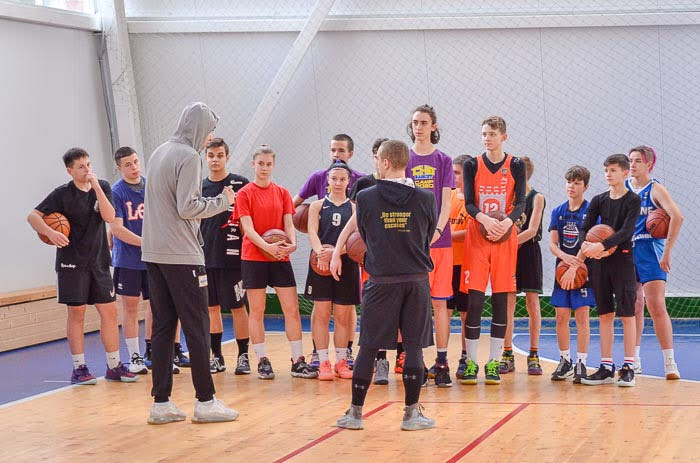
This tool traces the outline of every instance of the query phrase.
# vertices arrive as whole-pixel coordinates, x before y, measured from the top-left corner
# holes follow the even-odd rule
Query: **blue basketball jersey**
[[[124,227],[135,234],[141,237],[144,211],[145,184],[146,180],[143,176],[139,185],[130,185],[122,179],[116,182],[113,187],[113,194],[116,217],[122,218]],[[126,268],[136,270],[146,270],[145,265],[141,259],[141,247],[128,244],[122,241],[115,236],[113,242],[112,258],[114,267]]]
[[[585,219],[589,204],[588,200],[584,200],[580,207],[574,211],[569,210],[569,203],[567,201],[552,210],[549,231],[557,230],[559,237],[559,246],[561,250],[568,254],[573,255],[577,254],[585,237],[580,236],[580,230]]]
[[[639,196],[641,200],[641,211],[636,223],[633,239],[634,242],[641,239],[650,240],[654,240],[662,242],[664,240],[654,238],[650,235],[646,227],[646,222],[649,212],[650,212],[659,208],[654,202],[652,196],[652,187],[654,183],[660,184],[657,180],[652,178],[648,184],[639,189],[635,189],[632,185],[630,179],[626,179],[626,185],[628,189]]]

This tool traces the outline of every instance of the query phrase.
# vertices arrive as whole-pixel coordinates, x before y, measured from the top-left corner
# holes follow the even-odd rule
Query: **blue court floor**
[[[0,382],[0,405],[70,386],[71,363],[67,340],[60,340],[7,352],[0,353],[0,369],[3,373],[3,378]],[[697,360],[697,354],[700,350],[700,319],[674,320],[674,344],[676,360],[683,379],[700,381],[700,364]],[[660,348],[648,320],[642,342],[643,371],[645,375],[663,376],[663,360]],[[98,332],[85,335],[86,360],[93,374],[98,377],[105,375],[106,361]],[[558,361],[559,355],[553,319],[544,319],[542,328],[539,351],[542,358]],[[526,319],[518,319],[516,323],[514,347],[526,353],[530,346]],[[599,363],[600,355],[597,320],[592,320],[588,364],[593,367]],[[616,326],[614,350],[614,361],[619,364],[623,355],[621,326]],[[270,317],[265,320],[266,331],[279,332],[284,330],[284,319]],[[224,318],[224,342],[234,340],[231,316]],[[575,327],[572,320],[571,352],[574,357],[576,346]],[[452,319],[452,333],[459,333],[461,329],[459,319]],[[126,348],[122,337],[121,352],[123,361],[129,359]],[[310,331],[310,321],[306,316],[302,321],[304,332]],[[485,321],[482,326],[482,332],[488,335],[490,322]],[[141,324],[141,339],[143,339],[143,324]],[[187,349],[183,338],[183,349]]]

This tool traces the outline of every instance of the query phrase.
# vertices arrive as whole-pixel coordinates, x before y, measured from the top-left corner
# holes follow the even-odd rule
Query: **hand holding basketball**
[[[322,276],[331,276],[330,267],[330,260],[332,256],[334,250],[334,246],[327,244],[323,244],[320,252],[318,253],[312,250],[310,257],[310,264],[313,270],[318,274]]]
[[[610,256],[616,251],[617,246],[614,246],[606,250],[602,242],[604,240],[614,235],[615,231],[611,226],[604,224],[598,224],[593,227],[587,232],[585,240],[581,247],[582,252],[586,257],[598,259]]]
[[[70,242],[68,238],[70,234],[70,224],[67,219],[62,213],[54,212],[43,216],[43,219],[46,224],[51,230],[45,234],[39,233],[39,237],[45,244],[52,244],[60,248],[63,247],[68,246]]]
[[[280,260],[286,257],[291,251],[287,250],[291,245],[284,231],[279,229],[271,229],[262,234],[262,239],[266,242],[266,246],[260,249],[263,255],[270,260]]]
[[[513,227],[512,226],[513,224],[506,214],[499,210],[495,210],[483,215],[480,220],[480,224],[479,228],[483,237],[494,243],[498,243],[506,241],[509,237]]]
[[[588,271],[586,265],[575,259],[575,265],[570,265],[563,261],[558,264],[556,270],[556,278],[562,289],[567,290],[572,290],[581,288],[586,282],[588,278]]]

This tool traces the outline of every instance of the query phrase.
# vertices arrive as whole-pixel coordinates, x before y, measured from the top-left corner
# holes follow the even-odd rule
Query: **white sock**
[[[494,359],[498,360],[503,352],[504,340],[503,338],[499,338],[491,337],[490,340],[490,354],[489,361]]]
[[[73,354],[72,357],[74,369],[79,367],[81,365],[86,365],[85,356],[84,352],[79,354]]]
[[[587,353],[577,352],[577,361],[580,361],[584,367],[585,365],[586,367],[587,357]]]
[[[641,346],[635,346],[634,356],[637,358],[641,357],[640,356],[640,352]]]
[[[106,356],[108,367],[110,369],[117,367],[120,362],[120,357],[118,349],[117,351],[112,352],[108,352],[107,351]]]
[[[571,358],[570,349],[565,349],[567,350],[560,350],[560,357],[562,357],[567,361],[571,361]]]
[[[317,349],[317,352],[319,357],[319,361],[322,363],[329,360],[329,350],[327,349]]]
[[[266,356],[266,352],[265,343],[263,342],[264,343],[252,344],[252,347],[258,359],[259,360]]]
[[[670,349],[666,349],[662,350],[665,364],[666,363],[672,362],[674,357],[674,349],[672,348]]]
[[[479,343],[479,339],[466,339],[466,345],[467,359],[471,359],[475,362],[477,362],[478,351]]]
[[[335,359],[336,363],[340,361],[342,359],[347,357],[347,348],[345,347],[339,347],[341,348],[336,347],[335,350]]]
[[[125,339],[129,354],[130,359],[135,353],[140,355],[139,346],[139,340],[138,336],[133,338],[125,338]]]
[[[289,341],[290,345],[293,362],[296,362],[299,358],[299,357],[303,356],[303,343],[301,339],[299,340],[293,341]]]

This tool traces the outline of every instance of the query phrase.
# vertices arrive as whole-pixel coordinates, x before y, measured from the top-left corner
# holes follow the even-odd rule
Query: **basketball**
[[[45,215],[43,218],[44,222],[52,229],[61,233],[68,237],[70,233],[70,224],[67,219],[63,214],[56,212]],[[46,236],[42,234],[38,234],[40,239],[46,244],[53,245],[53,243]]]
[[[366,246],[361,236],[358,231],[353,231],[350,235],[347,240],[346,245],[346,252],[349,258],[355,262],[359,264],[363,264],[366,248]]]
[[[290,243],[284,231],[279,229],[270,229],[263,233],[262,237],[266,242],[271,244],[280,241],[284,241]],[[278,260],[271,254],[261,249],[262,254],[268,259],[274,261]]]
[[[310,256],[310,264],[314,272],[321,276],[330,276],[331,274],[330,270],[330,266],[324,271],[320,270],[318,265],[318,261],[316,252],[312,249]],[[333,249],[335,246],[328,244],[323,244],[322,247],[327,248]]]
[[[648,213],[646,221],[646,227],[650,235],[654,238],[663,239],[667,238],[670,221],[670,216],[666,213],[664,209],[658,208]]]
[[[299,231],[303,233],[307,233],[308,229],[308,221],[309,203],[303,203],[297,207],[293,216],[293,223],[295,228]]]
[[[487,236],[487,232],[484,226],[479,222],[479,228],[481,233],[484,238],[491,242],[496,243],[500,243],[506,241],[512,233],[513,225],[497,240],[490,240]],[[492,211],[487,214],[490,217],[500,221],[501,221],[508,217],[505,213],[499,210],[495,210],[497,211]]]
[[[575,277],[573,283],[572,289],[578,289],[582,287],[586,282],[588,278],[588,271],[586,265],[582,263],[577,269]],[[561,279],[565,272],[569,269],[569,265],[562,261],[557,265],[555,274],[557,282],[561,285]]]
[[[586,241],[593,243],[601,242],[606,239],[613,235],[615,231],[611,226],[603,224],[598,224],[591,228],[588,232],[586,236]],[[614,253],[618,246],[614,246],[606,251],[605,257],[609,256]]]

